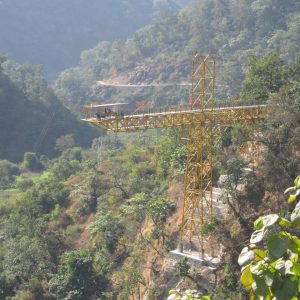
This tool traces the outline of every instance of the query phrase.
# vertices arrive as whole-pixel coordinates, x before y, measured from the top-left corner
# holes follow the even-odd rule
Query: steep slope
[[[225,131],[216,149],[214,176],[216,180],[221,171],[225,176],[222,185],[222,199],[228,206],[228,218],[219,220],[215,218],[203,227],[203,234],[211,236],[217,244],[213,249],[223,249],[222,264],[210,274],[198,265],[191,266],[189,262],[169,255],[169,251],[176,248],[181,221],[180,215],[183,204],[184,164],[187,148],[173,131],[152,130],[137,133],[109,134],[95,141],[91,149],[68,149],[60,157],[47,163],[44,174],[31,174],[37,176],[24,194],[17,190],[18,199],[8,198],[9,194],[2,194],[0,210],[0,294],[7,299],[76,299],[80,300],[97,299],[114,300],[143,299],[147,300],[166,299],[169,289],[197,289],[215,299],[248,299],[247,292],[240,289],[240,268],[237,263],[239,254],[252,232],[253,220],[269,212],[289,215],[291,206],[286,204],[282,191],[299,172],[300,92],[300,54],[292,65],[283,64],[277,54],[271,54],[251,63],[247,77],[242,86],[242,92],[251,99],[260,92],[260,98],[268,98],[269,107],[265,122],[255,136],[250,136],[249,128],[235,127]],[[263,147],[255,171],[250,171],[249,157],[241,154],[241,147],[252,138]],[[227,215],[227,209],[222,205],[221,211]],[[208,281],[212,281],[213,289],[208,285]],[[266,83],[263,91],[260,83]],[[23,95],[19,93],[12,101]],[[14,88],[6,82],[6,87]],[[16,182],[23,179],[18,176]],[[2,77],[3,86],[6,78]]]
[[[22,160],[24,152],[32,151],[51,156],[57,154],[54,148],[58,138],[67,134],[72,134],[76,144],[86,146],[90,144],[92,138],[97,136],[99,133],[79,122],[75,116],[70,113],[63,105],[54,94],[51,88],[47,86],[45,79],[42,77],[40,68],[28,65],[20,66],[15,65],[11,62],[7,62],[3,64],[4,71],[0,69],[0,108],[0,159],[7,159],[13,161],[18,161]]]
[[[176,84],[190,82],[191,65],[190,61],[192,52],[198,48],[205,53],[211,52],[217,57],[217,97],[225,97],[235,95],[239,92],[240,83],[244,79],[248,57],[262,55],[272,51],[278,51],[284,60],[291,62],[300,47],[299,37],[300,19],[300,3],[295,1],[272,0],[268,1],[248,0],[233,0],[229,1],[213,0],[199,0],[177,13],[167,13],[153,23],[139,30],[127,42],[100,43],[93,49],[85,51],[81,54],[80,67],[63,71],[56,83],[56,90],[67,101],[74,99],[82,103],[88,99],[103,101],[110,101],[121,97],[130,101],[145,100],[153,104],[177,102],[188,95],[188,87],[179,88]],[[131,83],[136,84],[166,83],[174,86],[151,89],[140,89],[136,91],[102,86],[97,84],[97,80],[108,81],[123,84]],[[76,89],[71,88],[75,85]]]
[[[32,0],[27,1],[17,0],[2,0],[0,4],[0,37],[1,41],[0,52],[8,54],[20,62],[29,61],[36,64],[43,64],[48,77],[54,79],[60,71],[77,63],[79,54],[83,50],[92,47],[100,40],[112,40],[129,37],[134,31],[150,22],[159,10],[168,8],[176,9],[188,1],[165,1],[154,1],[150,0],[136,1],[107,0],[103,1],[91,0],[87,2],[83,0],[69,0],[65,1],[53,0],[42,1]]]

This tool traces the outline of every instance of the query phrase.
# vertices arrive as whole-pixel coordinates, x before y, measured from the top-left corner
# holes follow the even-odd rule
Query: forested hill
[[[52,79],[62,70],[78,63],[78,58],[81,51],[94,46],[100,40],[111,40],[129,37],[134,31],[150,22],[161,9],[177,9],[190,0],[142,0],[128,0],[124,1],[118,0],[66,0],[62,1],[56,0],[1,0],[0,5],[0,52],[7,54],[19,62],[29,61],[36,64],[44,64],[47,75]]]
[[[83,124],[59,101],[43,77],[41,67],[30,65],[16,65],[11,61],[7,60],[0,64],[0,152],[0,159],[7,159],[13,161],[21,161],[25,152],[33,151],[39,154],[45,154],[51,157],[58,153],[55,149],[57,139],[67,135],[66,142],[76,145],[86,146],[90,144],[93,137],[97,137],[98,133],[90,127]]]
[[[37,158],[33,153],[25,153],[23,163],[15,164],[0,159],[0,299],[7,300],[118,300],[141,299],[147,300],[176,299],[187,300],[187,296],[174,296],[175,292],[197,289],[201,295],[211,295],[197,299],[249,299],[251,293],[263,299],[292,300],[300,298],[299,256],[300,252],[299,229],[299,203],[287,203],[287,196],[282,193],[300,172],[300,53],[292,64],[284,64],[277,54],[272,53],[251,63],[247,76],[242,85],[243,98],[263,100],[268,103],[264,122],[256,124],[254,132],[247,126],[235,125],[222,131],[213,148],[213,186],[220,186],[222,190],[214,189],[214,195],[221,194],[219,201],[213,201],[214,215],[211,220],[205,219],[200,230],[205,243],[206,259],[203,264],[199,263],[200,250],[195,237],[187,253],[194,256],[198,264],[184,258],[180,259],[169,252],[178,247],[184,204],[184,186],[186,162],[190,148],[182,136],[186,136],[186,131],[150,130],[138,133],[110,134],[95,140],[91,149],[67,148],[57,159]],[[0,93],[7,102],[16,102],[21,112],[9,111],[12,119],[10,126],[20,123],[20,137],[8,136],[8,142],[22,137],[25,131],[35,129],[22,123],[25,116],[34,120],[36,116],[24,105],[28,102],[24,97],[38,91],[41,85],[31,85],[33,75],[26,81],[13,80],[19,87],[19,91],[2,73]],[[299,199],[300,181],[295,179],[298,188],[290,188],[292,201]],[[28,89],[23,90],[18,82],[26,83]],[[47,90],[48,99],[52,98],[51,90]],[[210,163],[206,161],[202,164],[209,169]],[[16,74],[23,74],[24,66]],[[250,282],[253,288],[248,294]],[[169,289],[173,295],[168,298]],[[246,247],[250,238],[251,246]],[[242,289],[241,282],[248,290]],[[210,257],[213,248],[214,258]]]
[[[136,93],[105,87],[94,83],[98,80],[111,83],[158,84],[163,83],[174,84],[190,82],[191,61],[191,53],[198,48],[205,53],[211,52],[217,56],[217,97],[237,95],[247,67],[249,56],[260,56],[273,51],[278,51],[282,59],[291,62],[300,48],[300,2],[292,0],[272,0],[268,1],[252,0],[198,0],[177,13],[167,13],[150,25],[138,30],[127,42],[100,43],[93,49],[82,52],[79,67],[66,70],[61,74],[56,83],[56,91],[67,101],[77,100],[82,103],[88,99],[103,101],[111,101],[120,98],[130,101],[137,100],[142,100],[150,102],[155,105],[164,101],[170,103],[187,97],[188,89],[180,86],[140,90]]]

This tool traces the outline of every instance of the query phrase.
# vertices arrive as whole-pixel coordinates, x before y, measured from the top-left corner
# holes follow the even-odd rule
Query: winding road
[[[101,86],[121,87],[131,88],[148,87],[159,87],[178,86],[191,86],[191,84],[189,83],[182,83],[176,84],[166,83],[162,83],[142,84],[128,84],[116,83],[108,81],[97,81],[96,83]]]

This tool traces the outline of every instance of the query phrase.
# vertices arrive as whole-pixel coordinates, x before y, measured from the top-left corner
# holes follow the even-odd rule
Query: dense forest
[[[300,142],[300,90],[299,3],[295,1],[273,0],[268,1],[254,0],[198,0],[176,13],[168,11],[125,41],[101,42],[94,48],[82,52],[80,65],[63,71],[52,87],[46,83],[41,66],[16,63],[3,55],[0,60],[0,300],[81,300],[92,299],[96,300],[229,299],[300,299],[300,242],[299,238],[300,210],[297,201],[300,197]],[[79,105],[95,101],[102,103],[113,101],[145,101],[148,106],[186,103],[190,86],[176,85],[189,83],[191,68],[190,57],[196,48],[215,54],[217,59],[217,100],[237,95],[238,104],[266,104],[266,119],[250,127],[234,124],[223,131],[216,141],[213,162],[213,184],[220,189],[219,203],[224,209],[222,217],[216,216],[202,227],[201,233],[214,247],[222,249],[218,265],[199,266],[186,259],[174,259],[170,252],[178,247],[179,231],[182,213],[187,150],[185,130],[159,129],[130,133],[104,133],[84,124],[78,120]],[[250,149],[252,144],[257,145],[261,154],[254,159],[242,149]],[[112,84],[130,84],[151,86],[126,89]],[[176,1],[154,1],[157,5]]]
[[[150,0],[136,1],[104,0],[106,1],[89,0],[89,5],[85,5],[86,1],[81,0],[69,1],[46,0],[42,2],[34,0],[2,0],[0,4],[0,28],[6,28],[0,31],[0,53],[8,54],[19,63],[30,62],[43,65],[48,79],[54,80],[61,71],[78,63],[78,58],[81,51],[93,47],[101,40],[112,41],[118,39],[124,39],[130,36],[139,28],[147,24],[157,16],[162,10],[176,10],[190,1],[186,0],[164,0],[156,1]]]
[[[99,136],[99,133],[79,121],[76,116],[71,113],[54,94],[53,89],[49,87],[43,75],[42,68],[39,66],[27,64],[23,65],[19,65],[2,56],[0,71],[0,102],[1,106],[0,119],[0,142],[1,146],[0,151],[0,158],[15,161],[22,161],[24,152],[35,152],[52,157],[60,153],[55,148],[57,140],[64,137],[74,144],[72,145],[87,146],[91,145],[91,139]]]
[[[75,104],[85,103],[87,99],[100,102],[108,102],[122,99],[128,102],[144,101],[153,106],[178,103],[188,98],[189,86],[179,86],[183,83],[190,83],[191,62],[191,55],[198,47],[204,53],[213,53],[217,59],[217,79],[216,96],[221,99],[237,95],[247,67],[248,59],[274,51],[278,51],[282,59],[288,62],[292,62],[300,46],[299,37],[300,20],[299,15],[299,2],[278,0],[266,1],[240,0],[223,1],[219,0],[196,1],[191,5],[177,13],[166,13],[151,24],[139,30],[130,38],[125,41],[100,42],[95,48],[81,52],[80,66],[63,71],[55,84],[55,90],[68,106],[74,108]],[[103,86],[97,81],[131,84],[158,84],[158,86],[132,90],[110,86]]]
[[[23,162],[16,164],[1,160],[1,184],[4,189],[1,193],[1,267],[1,294],[3,299],[131,299],[135,296],[146,295],[147,299],[165,299],[169,290],[180,281],[182,286],[201,288],[202,277],[200,269],[190,267],[185,261],[173,266],[167,265],[169,250],[176,248],[178,219],[182,202],[182,187],[186,149],[173,131],[149,131],[147,135],[133,134],[108,135],[95,141],[91,149],[74,148],[66,144],[61,156],[53,160],[39,157],[33,153],[25,153]],[[240,148],[250,138],[251,132],[246,128],[235,126],[224,135],[217,151],[216,178],[221,174],[227,175],[227,179],[223,184],[223,200],[230,208],[226,218],[207,227],[207,234],[213,233],[215,239],[225,247],[222,263],[217,271],[219,280],[214,290],[202,286],[202,292],[209,293],[216,299],[239,299],[246,295],[239,285],[239,269],[236,258],[252,232],[252,221],[263,213],[279,212],[287,216],[289,212],[283,192],[300,172],[299,141],[300,120],[299,107],[300,87],[300,53],[292,64],[287,65],[278,56],[274,53],[250,63],[247,77],[241,86],[244,99],[255,97],[267,102],[269,108],[266,120],[258,129],[261,134],[253,137],[264,149],[255,172],[245,173],[244,169],[250,162],[238,153]],[[262,93],[261,82],[267,82],[272,80]],[[244,185],[244,190],[236,189],[240,184]]]

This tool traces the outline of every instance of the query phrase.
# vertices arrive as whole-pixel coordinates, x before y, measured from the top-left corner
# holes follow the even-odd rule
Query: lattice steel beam
[[[212,119],[216,127],[217,126],[229,126],[235,123],[241,123],[252,122],[262,120],[265,118],[265,105],[258,105],[254,106],[248,106],[216,108],[212,111],[210,108],[203,111],[201,109],[187,110],[179,110],[166,112],[152,113],[148,113],[136,115],[114,116],[99,120],[96,118],[86,118],[82,120],[106,131],[123,132],[149,129],[160,128],[167,128],[194,125],[199,125],[206,126]]]
[[[184,202],[182,217],[182,224],[180,234],[180,247],[182,252],[184,249],[184,241],[187,240],[191,247],[193,236],[197,237],[202,255],[204,258],[204,240],[201,231],[204,224],[211,221],[212,217],[212,190],[213,188],[212,175],[213,162],[212,164],[213,151],[215,119],[214,106],[215,67],[215,61],[213,57],[209,55],[203,57],[198,51],[193,58],[192,71],[192,86],[191,95],[189,100],[192,109],[198,106],[205,122],[194,124],[189,124],[188,146],[185,179]]]
[[[239,123],[243,125],[264,119],[266,113],[264,105],[215,108],[214,90],[215,84],[215,60],[211,55],[203,56],[197,52],[193,58],[191,94],[189,100],[189,107],[163,112],[145,113],[136,115],[112,116],[101,119],[93,118],[87,118],[82,120],[107,131],[124,132],[157,128],[184,127],[188,127],[188,132],[187,159],[186,164],[184,198],[184,205],[182,215],[182,223],[180,233],[180,246],[182,251],[186,240],[191,244],[194,236],[198,238],[203,258],[204,256],[204,240],[201,231],[203,224],[211,221],[212,215],[212,195],[213,181],[212,177],[213,161],[213,150],[217,135],[225,128],[235,123]]]

